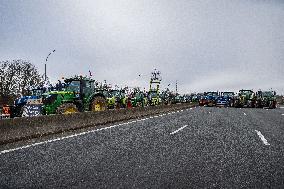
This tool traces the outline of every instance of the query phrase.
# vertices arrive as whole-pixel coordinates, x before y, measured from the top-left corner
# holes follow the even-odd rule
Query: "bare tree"
[[[11,61],[1,61],[0,64],[0,96],[2,99],[6,99],[12,96],[21,95],[26,95],[28,91],[29,88],[33,88],[38,86],[42,86],[44,82],[43,77],[44,76],[41,76],[36,68],[33,64],[28,61],[20,60],[15,60]]]

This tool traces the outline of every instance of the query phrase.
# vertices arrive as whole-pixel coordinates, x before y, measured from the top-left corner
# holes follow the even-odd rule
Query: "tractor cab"
[[[221,92],[221,96],[225,97],[226,98],[230,98],[234,97],[235,93],[233,92]]]
[[[95,84],[94,86],[95,80],[89,78],[83,77],[75,77],[73,78],[65,79],[64,81],[66,84],[65,91],[69,91],[74,92],[76,98],[82,100],[87,97],[91,95],[95,89]]]
[[[247,98],[251,98],[254,94],[255,93],[251,90],[239,90],[239,96]]]

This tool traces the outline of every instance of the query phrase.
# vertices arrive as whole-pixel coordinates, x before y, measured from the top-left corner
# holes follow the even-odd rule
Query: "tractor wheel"
[[[234,101],[230,101],[230,105],[228,106],[233,107],[234,107]]]
[[[123,103],[119,102],[117,102],[115,106],[116,109],[119,109],[124,108]]]
[[[240,103],[237,99],[235,102],[234,100],[234,106],[235,108],[239,108],[240,107]]]
[[[20,106],[16,106],[13,110],[11,114],[14,115],[11,117],[23,117],[24,111],[24,106],[22,105]]]
[[[276,103],[273,101],[269,101],[269,108],[271,109],[275,109],[276,107]]]
[[[105,111],[107,108],[107,104],[105,98],[102,97],[102,96],[98,96],[94,98],[91,105],[91,111]]]
[[[66,103],[62,104],[57,108],[56,113],[59,114],[70,114],[79,112],[78,109],[75,104],[71,103]]]
[[[137,101],[136,107],[143,107],[143,103],[139,101],[138,103]]]

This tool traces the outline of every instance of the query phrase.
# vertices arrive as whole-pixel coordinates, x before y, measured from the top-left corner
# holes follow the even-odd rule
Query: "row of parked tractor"
[[[260,91],[255,92],[252,90],[246,90],[242,89],[236,94],[233,92],[205,92],[202,94],[198,95],[199,103],[200,106],[207,106],[228,107],[232,107],[241,108],[245,107],[252,108],[276,108],[277,101],[276,100],[276,92],[271,90],[267,91],[263,91],[259,90]]]
[[[17,98],[12,106],[4,106],[2,113],[4,115],[9,115],[10,118],[17,117],[28,117],[40,115],[61,114],[65,114],[88,111],[103,111],[109,109],[129,108],[136,107],[154,106],[162,104],[169,104],[189,102],[191,101],[191,95],[180,95],[167,89],[161,92],[159,88],[161,80],[156,73],[151,78],[149,91],[143,91],[138,88],[129,89],[128,87],[124,88],[110,88],[109,85],[100,83],[90,77],[76,76],[64,79],[64,82],[60,82],[51,87],[41,87],[30,90],[30,94],[28,95]]]

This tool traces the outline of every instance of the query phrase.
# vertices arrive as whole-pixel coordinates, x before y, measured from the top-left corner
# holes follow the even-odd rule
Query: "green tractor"
[[[256,98],[255,93],[251,90],[245,90],[241,89],[243,90],[239,90],[239,92],[237,96],[235,96],[233,101],[234,107],[247,107],[254,108],[256,104]]]
[[[134,88],[134,90],[131,95],[131,103],[133,107],[144,107],[148,105],[148,100],[146,96],[143,92],[142,90],[141,92],[139,88]]]
[[[173,101],[174,104],[177,104],[182,102],[182,96],[180,94],[176,93]]]
[[[276,108],[276,103],[277,105],[276,98],[276,92],[274,91],[258,91],[256,94],[256,99],[257,97],[256,103],[256,107],[259,108],[269,108],[273,109]]]
[[[127,100],[128,98],[126,97],[125,90],[121,89],[120,90],[116,89],[113,89],[108,92],[107,100],[107,104],[109,109],[117,108],[118,109],[122,108],[126,108]]]
[[[107,107],[105,95],[100,91],[96,89],[95,80],[86,77],[78,76],[73,77],[65,79],[64,81],[66,85],[64,91],[54,91],[43,94],[43,110],[44,114],[66,114],[78,112],[89,111],[104,111]]]

